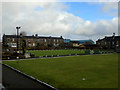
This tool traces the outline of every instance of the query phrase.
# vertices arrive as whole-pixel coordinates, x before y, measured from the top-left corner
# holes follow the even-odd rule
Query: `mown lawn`
[[[43,51],[40,50],[36,51],[27,51],[33,54],[35,54],[35,56],[42,56],[51,55],[49,56],[54,55],[63,55],[76,54],[85,54],[85,51],[83,50],[45,50]]]
[[[91,55],[77,56],[63,57],[51,58],[28,60],[22,60],[18,62],[20,63],[16,63],[16,61],[4,61],[3,63],[7,64],[25,73],[34,77],[51,85],[57,88],[117,88],[118,86],[118,55],[116,54],[108,54],[104,55]],[[85,78],[85,80],[82,79]]]

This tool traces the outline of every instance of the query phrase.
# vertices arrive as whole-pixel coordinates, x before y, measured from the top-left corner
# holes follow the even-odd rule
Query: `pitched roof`
[[[23,37],[28,39],[32,38],[36,39],[34,38],[38,39],[42,38],[43,39],[64,39],[61,37],[50,37],[52,36],[48,37],[38,36],[23,36]],[[3,35],[4,37],[11,38],[17,38],[17,36],[18,35]],[[18,37],[21,38],[19,35]]]
[[[120,40],[120,36],[112,36],[110,37],[106,37],[102,39],[98,39],[97,41],[105,40],[106,41],[111,41],[116,40]]]

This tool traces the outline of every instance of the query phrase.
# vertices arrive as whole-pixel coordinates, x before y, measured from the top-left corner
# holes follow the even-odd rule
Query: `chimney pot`
[[[35,34],[36,38],[38,35],[39,34]]]
[[[115,33],[113,33],[113,36],[115,36]]]

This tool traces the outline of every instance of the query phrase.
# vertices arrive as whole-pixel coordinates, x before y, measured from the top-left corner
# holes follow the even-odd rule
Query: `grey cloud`
[[[25,31],[29,34],[33,34],[37,33],[40,35],[51,35],[62,36],[66,37],[70,36],[74,38],[74,36],[79,37],[77,36],[89,38],[93,36],[96,37],[100,36],[109,35],[116,31],[117,34],[117,23],[116,23],[118,19],[117,18],[113,18],[113,19],[108,21],[106,20],[96,21],[98,22],[93,23],[89,21],[84,20],[81,18],[73,15],[73,14],[66,12],[66,8],[70,8],[65,5],[66,4],[53,2],[51,3],[47,3],[47,2],[45,3],[8,3],[4,3],[3,6],[3,33],[10,34],[16,33],[15,27],[18,26],[22,26],[21,31]],[[38,7],[39,6],[43,8],[43,9],[39,11],[34,9]]]

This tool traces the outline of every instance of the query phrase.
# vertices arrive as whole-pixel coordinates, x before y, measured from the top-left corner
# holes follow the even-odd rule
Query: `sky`
[[[2,34],[16,34],[16,26],[20,26],[21,27],[20,31],[24,31],[29,35],[37,34],[41,36],[62,36],[66,39],[80,40],[84,40],[91,39],[95,41],[99,39],[100,38],[104,38],[104,36],[109,36],[113,34],[115,32],[117,36],[118,34],[118,3],[116,2],[58,2],[54,1],[54,2],[9,2],[2,2]]]
[[[92,4],[84,2],[67,2],[66,4],[70,6],[70,8],[66,11],[73,14],[76,16],[83,18],[85,20],[90,20],[92,22],[96,22],[97,20],[104,19],[108,20],[113,18],[115,16],[106,14],[104,12],[103,13],[101,8],[105,5],[103,3],[99,5],[97,4]],[[117,12],[117,9],[111,9],[110,13],[111,12]]]

